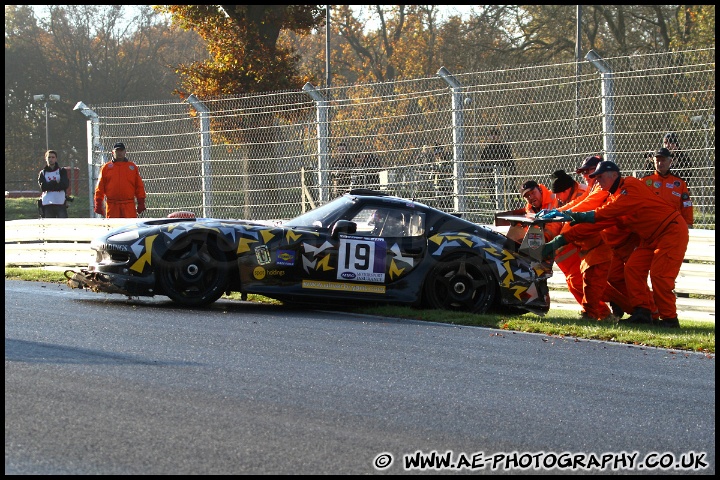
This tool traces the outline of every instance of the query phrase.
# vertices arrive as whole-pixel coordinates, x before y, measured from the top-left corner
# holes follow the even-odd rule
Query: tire
[[[473,313],[485,313],[495,302],[498,289],[496,280],[489,266],[485,265],[478,257],[461,256],[451,257],[432,268],[425,280],[424,291],[426,304],[431,308],[440,309],[466,311]]]
[[[158,273],[158,284],[163,293],[175,302],[184,306],[197,307],[209,305],[221,297],[227,287],[229,276],[229,266],[214,237],[194,236],[183,239],[171,247],[163,257]]]

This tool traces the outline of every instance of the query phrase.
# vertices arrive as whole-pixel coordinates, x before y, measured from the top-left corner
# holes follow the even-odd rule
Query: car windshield
[[[288,221],[283,224],[284,226],[295,227],[304,227],[327,228],[341,216],[353,202],[353,198],[348,196],[342,196],[326,204]]]

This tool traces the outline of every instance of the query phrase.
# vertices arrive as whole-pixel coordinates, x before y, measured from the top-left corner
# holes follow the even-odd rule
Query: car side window
[[[356,235],[371,235],[375,227],[375,223],[374,214],[378,208],[364,208],[357,213],[351,220],[357,224]]]
[[[357,224],[356,235],[363,235],[385,237],[404,237],[419,236],[424,234],[424,214],[412,211],[381,207],[364,208],[356,214],[351,220]]]
[[[408,231],[408,235],[412,237],[420,236],[424,235],[425,231],[425,216],[423,213],[415,212],[411,212]]]

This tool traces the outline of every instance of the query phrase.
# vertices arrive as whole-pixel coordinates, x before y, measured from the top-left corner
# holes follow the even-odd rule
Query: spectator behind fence
[[[516,175],[516,166],[514,156],[512,150],[509,145],[501,141],[499,129],[491,129],[488,134],[488,142],[484,147],[479,158],[482,167],[481,171],[485,171],[492,176],[497,168],[498,174],[502,177],[512,177]]]
[[[680,145],[677,134],[674,132],[667,132],[663,138],[663,147],[667,149],[671,154],[673,174],[680,177],[690,185],[689,177],[693,176],[691,163],[687,152],[680,149]]]
[[[354,166],[351,170],[351,180],[350,184],[351,188],[364,188],[376,190],[380,188],[380,177],[379,173],[381,169],[381,159],[375,154],[370,152],[358,155],[353,157]]]
[[[351,183],[351,169],[355,167],[355,163],[353,159],[353,155],[349,152],[347,144],[344,142],[340,142],[337,147],[337,152],[332,157],[331,174],[332,178],[333,192],[335,197],[341,195],[350,189]]]
[[[496,209],[508,208],[508,193],[511,185],[515,184],[514,178],[516,174],[516,165],[513,153],[509,145],[500,140],[500,131],[494,128],[489,131],[488,138],[488,142],[484,147],[479,157],[481,174],[487,177],[487,188],[496,190]],[[500,199],[501,195],[503,198],[502,202]]]
[[[433,147],[432,180],[435,198],[437,199],[434,206],[447,211],[453,209],[454,205],[453,194],[453,168],[452,157],[445,152],[443,147],[436,143]]]
[[[113,157],[111,161],[106,163],[102,166],[94,197],[95,206],[94,210],[97,214],[106,216],[106,218],[135,218],[146,210],[145,200],[146,194],[143,181],[140,175],[137,165],[126,158],[126,149],[124,143],[116,143],[113,147],[112,153]],[[103,203],[106,199],[106,209],[103,209]],[[134,203],[137,197],[137,209]]]
[[[69,178],[66,170],[60,167],[57,161],[57,152],[54,150],[48,150],[45,154],[45,158],[47,165],[39,172],[38,183],[41,189],[40,209],[42,218],[68,218],[67,207],[67,200],[66,191],[69,187]]]

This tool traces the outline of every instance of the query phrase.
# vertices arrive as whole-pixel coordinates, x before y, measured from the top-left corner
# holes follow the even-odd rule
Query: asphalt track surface
[[[455,473],[465,458],[477,468],[458,470],[464,473],[603,473],[592,465],[592,458],[622,461],[612,473],[715,473],[715,359],[701,354],[487,329],[335,313],[221,300],[208,309],[178,309],[165,297],[141,300],[69,289],[63,285],[5,280],[5,474],[298,474]],[[429,455],[449,453],[455,469],[405,469],[404,455]],[[671,469],[636,469],[652,460],[672,461]],[[561,459],[575,458],[585,469],[558,468]],[[680,470],[673,467],[681,461],[694,461],[702,469]],[[556,469],[532,469],[537,460]],[[638,453],[629,469],[632,453]]]

